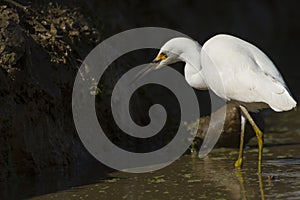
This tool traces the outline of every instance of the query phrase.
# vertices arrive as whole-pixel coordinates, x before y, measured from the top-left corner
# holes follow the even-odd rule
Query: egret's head
[[[199,51],[200,45],[195,41],[191,39],[182,37],[178,37],[170,40],[165,43],[161,48],[155,59],[154,59],[149,67],[138,74],[135,80],[139,79],[147,74],[152,71],[168,65],[171,64],[181,61],[187,62],[189,59],[189,57],[195,53],[199,53]]]
[[[184,46],[183,42],[186,40],[190,40],[186,38],[173,38],[164,44],[161,48],[157,56],[156,57],[152,62],[153,63],[156,65],[156,69],[160,68],[160,67],[175,63],[181,61],[182,61],[181,54],[182,54],[184,50]]]

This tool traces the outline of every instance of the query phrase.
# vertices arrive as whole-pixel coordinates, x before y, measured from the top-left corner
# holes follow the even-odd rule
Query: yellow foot
[[[243,160],[241,157],[237,159],[234,165],[236,169],[237,168],[240,169],[242,168]]]

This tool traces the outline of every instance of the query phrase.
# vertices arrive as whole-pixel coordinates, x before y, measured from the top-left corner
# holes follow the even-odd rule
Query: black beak
[[[162,61],[160,60],[162,59],[156,59],[158,58],[155,59],[150,63],[157,64]]]
[[[155,60],[154,60],[155,62],[152,61],[149,65],[149,66],[143,69],[137,73],[137,74],[131,83],[132,83],[140,79],[146,75],[147,74],[156,69],[157,63],[159,63],[159,60],[158,62]]]

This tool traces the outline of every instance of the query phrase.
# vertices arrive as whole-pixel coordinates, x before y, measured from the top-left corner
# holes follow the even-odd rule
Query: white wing
[[[217,35],[206,42],[202,48],[201,57],[201,62],[205,76],[206,82],[210,89],[214,91],[218,95],[223,98],[229,100],[234,100],[247,103],[263,102],[269,105],[274,111],[282,111],[289,110],[296,106],[296,102],[291,96],[287,87],[281,75],[272,62],[263,52],[253,45],[235,37],[227,35]]]

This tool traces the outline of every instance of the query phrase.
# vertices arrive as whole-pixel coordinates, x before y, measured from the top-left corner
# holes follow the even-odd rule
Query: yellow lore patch
[[[161,53],[158,55],[157,56],[155,59],[156,60],[160,60],[158,61],[163,60],[164,60],[168,57],[167,56],[166,54],[162,52],[163,53]]]

